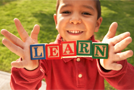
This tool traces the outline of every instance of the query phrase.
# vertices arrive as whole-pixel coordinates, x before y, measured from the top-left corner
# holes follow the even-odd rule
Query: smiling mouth
[[[70,30],[66,31],[70,34],[78,35],[79,34],[83,33],[83,31],[74,30],[68,31]]]

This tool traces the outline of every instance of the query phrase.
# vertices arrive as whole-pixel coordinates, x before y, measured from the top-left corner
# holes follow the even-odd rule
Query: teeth
[[[83,32],[81,31],[68,31],[68,32],[76,34],[79,33]]]

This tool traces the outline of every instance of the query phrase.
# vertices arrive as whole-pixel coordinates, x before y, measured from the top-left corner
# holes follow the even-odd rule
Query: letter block
[[[60,44],[46,44],[46,59],[61,59],[61,53],[60,50],[61,52],[60,48]]]
[[[76,41],[70,41],[66,42],[61,42],[61,57],[69,57],[76,56]]]
[[[92,41],[88,40],[77,40],[77,56],[91,56],[92,54]]]
[[[43,59],[47,58],[45,56],[45,44],[34,44],[30,45],[30,48],[31,60]]]
[[[107,59],[108,57],[108,44],[106,43],[93,43],[93,53],[92,58],[93,58],[96,59],[94,58],[101,59]]]

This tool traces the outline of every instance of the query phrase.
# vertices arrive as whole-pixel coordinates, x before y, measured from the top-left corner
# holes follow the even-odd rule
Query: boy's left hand
[[[115,62],[121,61],[133,56],[133,52],[132,50],[128,50],[123,52],[120,52],[125,49],[127,46],[128,45],[132,42],[132,38],[130,37],[130,33],[128,32],[126,32],[117,36],[115,36],[116,31],[118,24],[115,22],[113,22],[110,27],[108,32],[104,38],[102,42],[104,43],[108,43],[109,44],[109,48],[108,59],[101,59],[100,62],[101,65],[104,69],[109,70],[121,70],[122,67],[124,67],[120,64],[119,64]]]

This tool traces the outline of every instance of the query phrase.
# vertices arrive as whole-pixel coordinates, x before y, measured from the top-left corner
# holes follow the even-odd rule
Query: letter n
[[[102,59],[107,59],[108,57],[108,44],[106,43],[93,43],[93,58]]]

